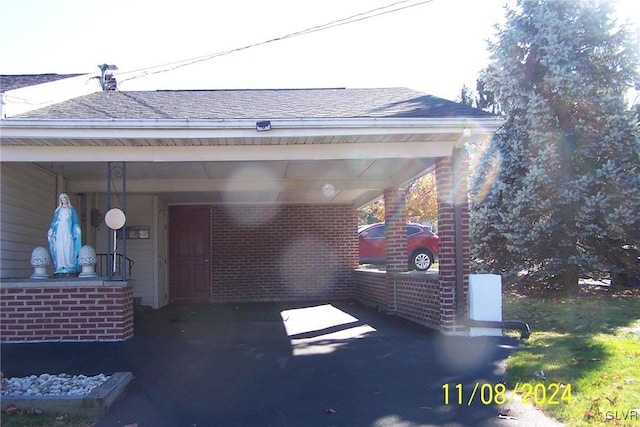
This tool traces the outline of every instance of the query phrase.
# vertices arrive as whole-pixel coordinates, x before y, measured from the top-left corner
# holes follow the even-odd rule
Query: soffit
[[[348,204],[358,207],[380,196],[384,188],[402,183],[430,170],[434,163],[434,159],[369,159],[339,160],[324,160],[248,161],[126,162],[126,194],[158,195],[165,202],[171,204],[205,203],[210,204],[300,203],[311,204]],[[68,191],[74,193],[105,193],[107,188],[108,162],[36,162],[38,166],[65,177]],[[112,191],[120,191],[123,181],[119,176],[112,179]],[[121,162],[114,162],[111,166],[120,166]]]

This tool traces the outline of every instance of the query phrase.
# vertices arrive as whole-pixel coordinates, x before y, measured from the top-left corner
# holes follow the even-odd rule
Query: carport
[[[482,111],[403,88],[371,89],[249,90],[126,92],[98,92],[2,120],[2,147],[3,195],[3,210],[21,191],[18,181],[33,186],[43,179],[48,192],[26,199],[22,208],[38,211],[41,219],[50,214],[57,192],[66,191],[83,209],[89,243],[101,251],[107,240],[97,217],[106,210],[105,196],[113,187],[124,196],[132,226],[150,227],[150,242],[127,240],[129,250],[137,249],[136,270],[129,279],[134,295],[157,309],[169,302],[193,302],[188,291],[183,301],[176,283],[203,281],[196,302],[228,302],[355,299],[446,333],[460,333],[466,312],[469,266],[469,253],[465,142],[491,136],[499,124],[498,118]],[[436,173],[438,196],[439,271],[425,274],[407,271],[404,194],[401,187],[422,174]],[[357,269],[356,209],[383,195],[388,229],[386,272]],[[28,274],[28,254],[37,243],[40,230],[20,245],[3,238],[3,278]],[[171,232],[201,220],[210,233],[202,241],[202,253],[187,255],[201,259],[196,265],[178,265],[181,236],[197,234],[192,226],[177,234]],[[127,176],[119,184],[107,178],[108,162],[124,165]],[[9,219],[21,227],[43,227],[16,215]],[[4,187],[5,176],[16,186]],[[26,262],[6,263],[8,257]],[[184,247],[195,247],[192,239]]]

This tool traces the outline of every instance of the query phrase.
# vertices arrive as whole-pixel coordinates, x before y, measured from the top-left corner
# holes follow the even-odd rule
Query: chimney
[[[100,80],[101,86],[103,91],[117,91],[117,82],[115,76],[113,75],[113,71],[118,70],[118,66],[114,65],[103,64],[98,66],[101,71],[101,76]]]

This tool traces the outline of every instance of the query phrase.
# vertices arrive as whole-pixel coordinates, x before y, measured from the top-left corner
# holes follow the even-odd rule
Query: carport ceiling
[[[410,159],[387,158],[381,159],[240,161],[174,162],[126,162],[126,189],[128,194],[157,194],[168,204],[216,203],[294,203],[317,204],[330,203],[351,204],[358,207],[380,196],[384,188],[404,183],[430,170],[434,163],[434,159]],[[108,164],[104,162],[40,162],[35,164],[56,174],[62,174],[67,181],[68,191],[74,193],[106,193]],[[112,189],[121,190],[122,178],[113,178]],[[120,166],[121,162],[114,162],[111,166]]]

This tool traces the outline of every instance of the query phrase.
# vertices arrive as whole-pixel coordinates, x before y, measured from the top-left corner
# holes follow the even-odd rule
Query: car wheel
[[[428,250],[422,249],[417,249],[412,255],[410,259],[410,265],[415,269],[419,271],[424,271],[428,270],[431,266],[433,262],[433,256]]]

